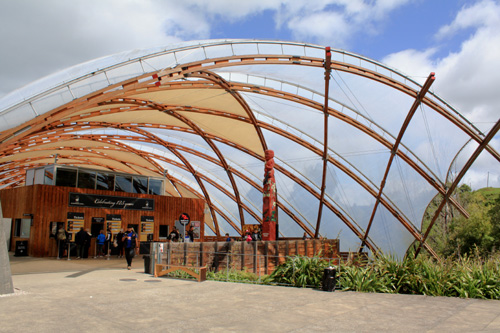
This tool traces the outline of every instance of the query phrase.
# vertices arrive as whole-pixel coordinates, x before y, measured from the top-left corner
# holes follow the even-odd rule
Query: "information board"
[[[121,215],[111,214],[107,214],[106,217],[106,231],[109,227],[113,236],[119,233],[119,232],[122,228],[122,226]]]
[[[193,238],[196,239],[200,239],[200,227],[201,225],[200,221],[191,221],[191,225],[193,232]]]
[[[141,216],[141,220],[140,233],[139,240],[140,242],[144,242],[148,241],[148,235],[153,235],[154,231],[154,217],[152,216]]]
[[[80,213],[68,212],[67,215],[67,227],[66,229],[69,235],[69,241],[74,242],[75,240],[75,235],[80,229],[84,227],[84,213]]]

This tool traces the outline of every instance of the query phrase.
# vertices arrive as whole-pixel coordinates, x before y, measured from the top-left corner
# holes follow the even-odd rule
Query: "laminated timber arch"
[[[440,174],[439,169],[449,170],[449,161],[436,156],[432,159],[421,154],[422,148],[415,143],[415,117],[430,114],[436,122],[426,126],[453,126],[456,140],[464,145],[470,141],[478,145],[498,163],[500,155],[486,140],[496,133],[486,136],[468,120],[430,90],[406,76],[375,61],[341,50],[331,49],[331,60],[327,65],[324,47],[299,43],[235,40],[192,42],[159,50],[144,50],[84,64],[75,71],[82,74],[68,78],[69,71],[46,78],[45,85],[35,84],[13,102],[11,97],[0,100],[0,116],[5,121],[0,133],[0,188],[23,185],[23,172],[28,167],[50,163],[56,153],[60,155],[58,163],[85,166],[142,174],[166,176],[170,185],[165,195],[202,197],[210,208],[212,221],[207,224],[214,234],[241,234],[243,224],[261,223],[261,184],[265,149],[275,150],[280,224],[280,234],[287,237],[300,237],[304,231],[312,236],[340,237],[345,250],[361,249],[364,245],[372,252],[382,251],[402,254],[415,239],[431,254],[436,255],[425,241],[429,231],[420,229],[424,206],[438,193],[467,217],[467,213],[451,196],[445,185],[447,175]],[[366,112],[338,93],[338,81],[328,87],[324,75],[328,70],[352,85],[353,92],[364,85],[392,94],[384,103],[366,97]],[[356,147],[361,163],[344,151],[345,146]],[[395,121],[387,121],[383,106],[390,106]],[[378,147],[372,152],[363,152],[363,147]],[[392,99],[401,100],[404,105],[390,104]],[[319,203],[319,212],[308,211]],[[360,144],[350,145],[346,138]],[[355,99],[363,100],[364,92]]]

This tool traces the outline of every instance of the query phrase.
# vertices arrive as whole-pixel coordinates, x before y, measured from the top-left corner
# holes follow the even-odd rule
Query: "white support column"
[[[0,295],[9,294],[14,292],[8,252],[4,225],[3,220],[3,214],[0,201]]]

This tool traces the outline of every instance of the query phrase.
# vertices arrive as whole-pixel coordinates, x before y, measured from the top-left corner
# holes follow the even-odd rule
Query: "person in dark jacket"
[[[116,238],[117,246],[118,258],[123,258],[124,246],[123,240],[124,234],[123,229],[121,229],[117,234]]]
[[[125,249],[125,255],[127,263],[127,269],[130,270],[132,264],[132,260],[136,253],[139,249],[139,245],[137,235],[132,227],[129,227],[124,235],[123,240],[124,245]]]
[[[86,229],[85,232],[85,239],[84,252],[82,258],[88,258],[89,253],[89,249],[91,245],[92,235],[89,230],[90,229]]]
[[[176,229],[175,225],[171,233],[169,234],[168,239],[173,242],[177,242],[179,239],[179,235],[180,237],[178,230],[177,232],[177,227]]]
[[[189,238],[189,242],[194,242],[194,230],[192,225],[190,225],[188,231],[187,229],[187,234]]]
[[[84,229],[83,226],[78,233],[76,233],[75,237],[75,241],[77,248],[77,257],[78,259],[82,257],[83,257],[83,255],[87,234]]]
[[[256,229],[254,229],[252,234],[251,236],[253,241],[259,241],[261,240],[259,231]]]

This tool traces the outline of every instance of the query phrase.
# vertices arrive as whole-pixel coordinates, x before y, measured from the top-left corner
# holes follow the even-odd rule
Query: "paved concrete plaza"
[[[135,257],[132,270],[126,270],[125,259],[101,259],[63,260],[22,257],[11,257],[11,266],[16,293],[0,297],[0,332],[34,331],[39,332],[205,332],[400,332],[500,332],[500,301],[349,292],[323,292],[318,290],[207,281],[201,283],[167,278],[156,278],[144,273],[143,257]]]

